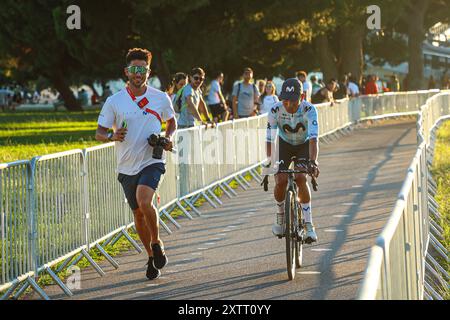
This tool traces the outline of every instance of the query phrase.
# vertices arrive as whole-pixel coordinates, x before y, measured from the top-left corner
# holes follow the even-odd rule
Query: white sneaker
[[[315,232],[315,229],[312,223],[308,222],[306,224],[305,222],[306,232],[306,239],[307,243],[309,239],[310,242],[315,242],[318,240],[317,236]]]
[[[284,223],[285,225],[284,218],[284,213],[277,213],[276,216],[276,220],[274,224],[273,223],[272,231],[275,236],[283,236],[284,234]]]

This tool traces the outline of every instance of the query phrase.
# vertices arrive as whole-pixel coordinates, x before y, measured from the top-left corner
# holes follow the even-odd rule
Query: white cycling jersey
[[[268,142],[272,142],[275,140],[278,130],[278,136],[286,142],[292,145],[300,145],[312,138],[317,138],[319,133],[319,129],[317,111],[316,107],[307,101],[302,101],[296,113],[294,114],[287,112],[281,101],[276,103],[268,114],[268,120],[266,140]]]

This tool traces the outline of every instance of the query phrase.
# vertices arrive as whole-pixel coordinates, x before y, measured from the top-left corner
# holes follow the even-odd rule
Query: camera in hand
[[[170,141],[167,138],[160,135],[153,134],[147,139],[149,144],[149,145],[153,147],[153,152],[152,157],[155,159],[161,159],[163,154],[164,148]]]

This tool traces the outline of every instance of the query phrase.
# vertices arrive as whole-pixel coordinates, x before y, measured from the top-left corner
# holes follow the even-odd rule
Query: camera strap
[[[151,108],[146,108],[146,107],[149,103],[148,99],[145,97],[138,102],[136,102],[136,97],[131,91],[129,87],[127,85],[126,89],[130,97],[137,105],[142,111],[143,109],[143,113],[145,116],[148,112],[149,113],[155,116],[162,125],[162,121],[160,116],[156,111],[149,109]]]

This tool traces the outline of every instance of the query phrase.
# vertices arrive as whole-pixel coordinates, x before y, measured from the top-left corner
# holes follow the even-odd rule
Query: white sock
[[[285,201],[283,200],[282,202],[278,202],[277,200],[277,208],[278,208],[277,212],[281,214],[285,213],[284,212],[284,207]]]
[[[311,202],[307,203],[301,203],[302,213],[305,220],[305,222],[312,223],[312,217],[311,206]]]

